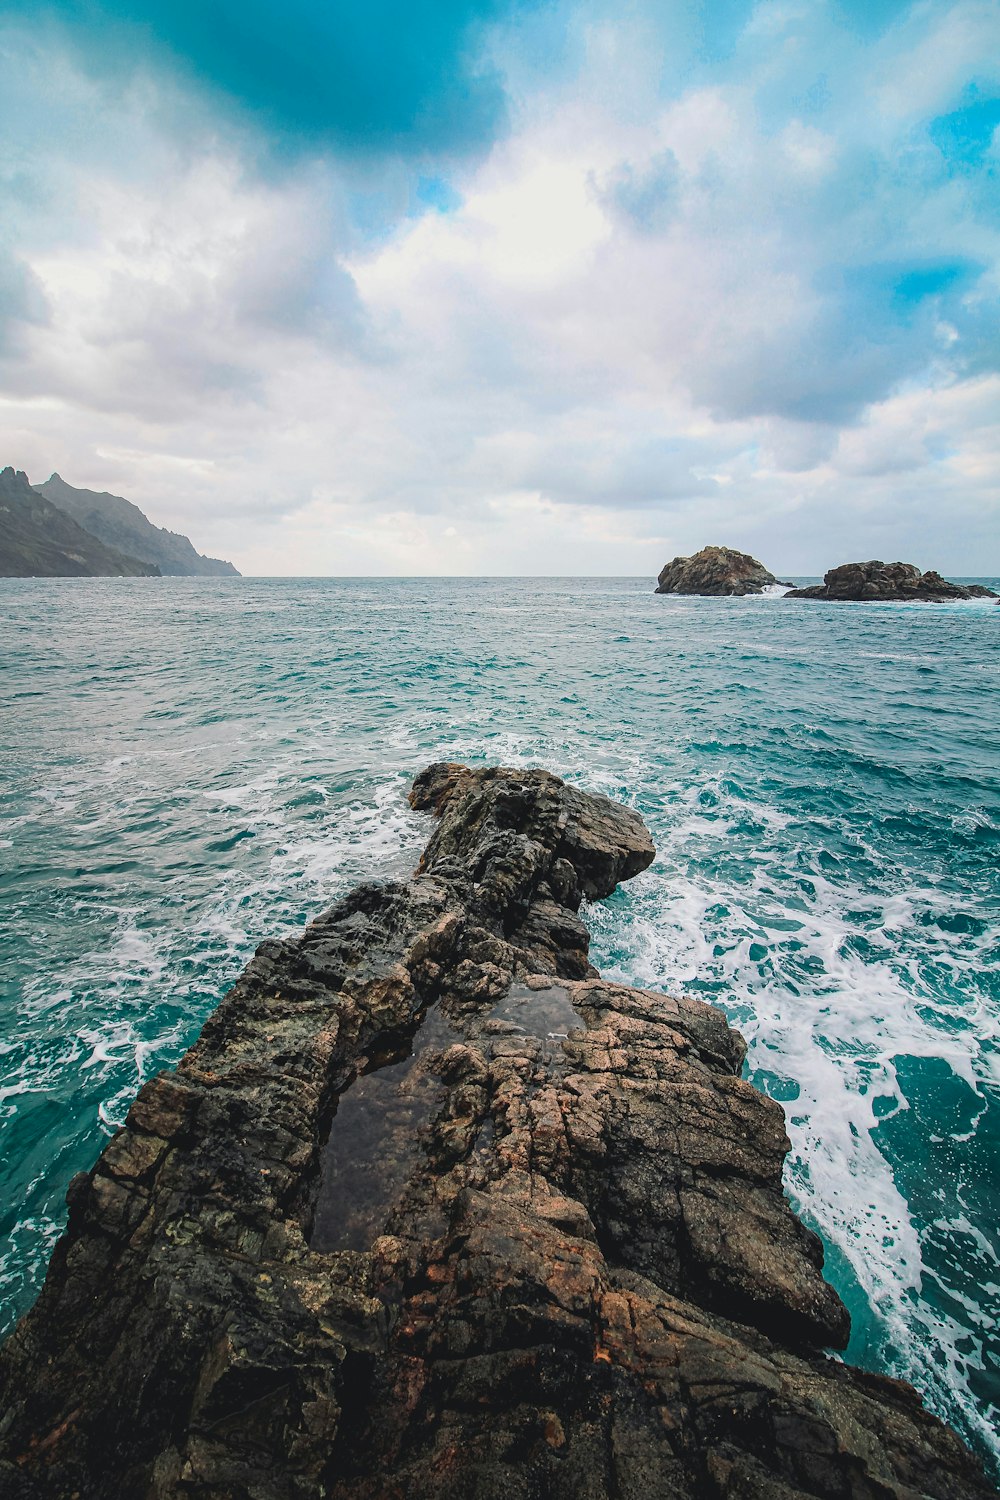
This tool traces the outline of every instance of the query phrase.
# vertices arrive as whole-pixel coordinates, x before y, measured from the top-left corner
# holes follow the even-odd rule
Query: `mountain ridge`
[[[106,546],[155,565],[163,576],[241,576],[231,562],[200,554],[186,535],[156,526],[137,505],[121,496],[70,486],[56,471],[49,479],[33,488]]]
[[[160,577],[160,570],[154,563],[128,555],[100,540],[44,495],[32,487],[25,473],[10,466],[0,471],[0,577],[91,577],[95,576]]]

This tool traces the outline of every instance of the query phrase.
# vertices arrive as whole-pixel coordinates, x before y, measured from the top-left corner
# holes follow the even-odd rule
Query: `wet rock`
[[[604,981],[589,963],[580,905],[648,866],[654,850],[637,815],[543,773],[436,765],[416,780],[411,801],[439,818],[413,879],[360,887],[291,941],[265,943],[176,1069],[148,1082],[93,1170],[72,1182],[69,1220],[38,1301],[0,1353],[0,1493],[27,1500],[237,1500],[457,1500],[848,1496],[971,1500],[991,1493],[975,1460],[907,1386],[849,1369],[822,1352],[847,1342],[848,1314],[822,1276],[821,1243],[794,1217],[780,1187],[787,1142],[781,1109],[741,1079],[744,1043],[712,1006]]]
[[[660,571],[656,593],[716,596],[742,596],[762,593],[764,589],[780,582],[760,562],[751,556],[727,547],[708,546],[690,557],[677,557]]]
[[[962,600],[983,597],[997,597],[994,591],[981,585],[959,585],[946,580],[935,570],[921,571],[913,565],[899,562],[889,563],[874,560],[866,562],[847,563],[825,573],[824,584],[790,591],[787,598],[841,601],[893,602]]]

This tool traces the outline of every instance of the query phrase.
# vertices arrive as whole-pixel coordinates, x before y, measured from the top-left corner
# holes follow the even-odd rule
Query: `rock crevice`
[[[823,1277],[821,1242],[794,1217],[780,1186],[787,1141],[781,1109],[740,1078],[744,1045],[709,1005],[604,981],[590,964],[581,902],[603,896],[651,863],[654,848],[637,814],[540,771],[486,770],[441,764],[417,778],[410,801],[438,819],[413,879],[360,887],[291,941],[265,943],[176,1069],[149,1081],[95,1167],[72,1182],[69,1221],[39,1300],[0,1353],[0,1493],[16,1497],[388,1500],[699,1497],[980,1497],[991,1493],[975,1460],[906,1385],[850,1370],[822,1352],[846,1344],[848,1314]]]

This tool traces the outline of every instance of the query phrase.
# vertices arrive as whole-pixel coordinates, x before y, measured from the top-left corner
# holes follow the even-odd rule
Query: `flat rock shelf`
[[[362,886],[291,941],[264,943],[177,1068],[149,1081],[95,1167],[71,1183],[69,1220],[40,1297],[0,1353],[0,1493],[12,1500],[161,1500],[209,1496],[222,1500],[646,1500],[652,1496],[787,1500],[802,1496],[967,1500],[992,1494],[974,1457],[905,1384],[848,1368],[823,1351],[845,1347],[848,1313],[822,1275],[822,1245],[793,1215],[780,1183],[787,1143],[782,1110],[740,1078],[744,1044],[718,1011],[703,1003],[605,982],[590,964],[581,907],[647,867],[655,852],[638,815],[545,773],[435,764],[416,780],[410,802],[439,820],[412,879]]]

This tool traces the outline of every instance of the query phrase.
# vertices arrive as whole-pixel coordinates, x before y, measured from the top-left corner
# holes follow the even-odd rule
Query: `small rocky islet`
[[[960,585],[946,580],[935,569],[922,572],[914,565],[900,562],[888,563],[873,561],[843,564],[825,573],[823,584],[800,589],[793,589],[785,597],[799,599],[814,599],[844,602],[942,602],[980,598],[997,598],[996,592],[980,584]]]
[[[39,1299],[0,1352],[0,1493],[14,1500],[533,1500],[792,1500],[816,1496],[882,1500],[979,1500],[993,1493],[977,1460],[905,1383],[853,1369],[823,1352],[846,1346],[849,1314],[822,1274],[822,1243],[793,1215],[780,1179],[788,1145],[782,1109],[741,1078],[744,1042],[712,1005],[604,981],[590,963],[581,902],[603,897],[651,864],[655,849],[637,813],[538,770],[483,769],[438,762],[416,778],[410,804],[437,819],[413,877],[359,887],[292,940],[265,942],[176,1068],[149,1081],[94,1167],[71,1182],[68,1220]]]
[[[691,557],[676,557],[660,571],[655,592],[659,594],[718,596],[743,596],[763,593],[765,589],[779,584],[779,580],[756,559],[750,555],[728,547],[707,546]]]
[[[689,557],[676,557],[660,571],[655,593],[664,594],[735,597],[758,594],[776,586],[786,589],[785,598],[853,602],[941,602],[998,597],[995,591],[983,585],[952,583],[933,570],[921,572],[915,565],[901,562],[887,563],[876,560],[844,564],[827,571],[822,584],[801,588],[782,583],[754,557],[727,547],[710,546]]]

